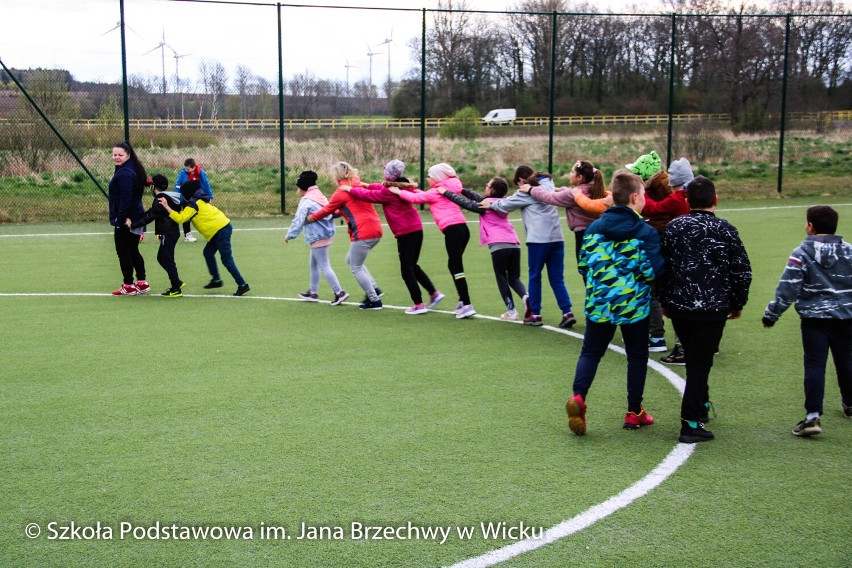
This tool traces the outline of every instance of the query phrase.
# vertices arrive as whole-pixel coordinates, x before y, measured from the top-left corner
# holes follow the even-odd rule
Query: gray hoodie
[[[852,246],[839,235],[809,236],[794,250],[789,258],[775,293],[775,299],[767,305],[764,317],[771,321],[777,321],[786,309],[794,302],[796,310],[802,318],[835,319],[852,320]]]
[[[510,196],[490,203],[490,208],[503,213],[509,213],[517,209],[521,209],[521,214],[526,236],[526,243],[548,243],[564,241],[558,210],[552,205],[536,200],[527,193],[519,191]],[[552,179],[542,178],[538,187],[551,192],[556,191]]]

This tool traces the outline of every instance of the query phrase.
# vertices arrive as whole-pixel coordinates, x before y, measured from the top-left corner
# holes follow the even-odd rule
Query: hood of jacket
[[[303,198],[313,201],[318,204],[322,207],[328,204],[328,200],[326,196],[322,193],[318,186],[310,186]]]
[[[827,269],[832,268],[838,264],[844,257],[847,262],[851,260],[848,256],[848,248],[843,246],[844,241],[842,237],[837,235],[813,235],[807,237],[801,244],[802,252],[820,266]]]
[[[644,220],[632,209],[626,206],[618,205],[607,209],[595,223],[595,231],[602,234],[609,240],[620,242],[636,237],[646,224]]]

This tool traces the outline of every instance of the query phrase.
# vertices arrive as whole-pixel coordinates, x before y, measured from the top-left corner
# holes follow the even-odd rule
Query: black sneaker
[[[821,425],[819,417],[811,420],[806,419],[799,422],[792,430],[792,434],[796,436],[807,437],[822,433]]]
[[[223,282],[221,279],[217,280],[218,279],[212,279],[209,283],[203,286],[204,289],[210,289],[219,288],[223,287]]]
[[[182,297],[182,292],[180,287],[175,287],[177,288],[172,287],[174,288],[170,288],[162,293],[161,296],[168,297]]]
[[[383,297],[384,293],[382,289],[378,286],[374,288],[376,294],[379,298]]]
[[[718,417],[717,416],[714,405],[709,401],[704,404],[704,409],[700,418],[699,422],[705,424],[709,422],[709,416],[711,410],[714,418]]]
[[[383,307],[382,301],[378,300],[374,302],[369,301],[369,298],[368,300],[358,305],[359,309],[364,310],[381,310]]]
[[[696,428],[691,427],[687,421],[682,420],[681,430],[679,438],[679,442],[684,443],[695,443],[713,440],[714,436],[713,433],[704,429],[704,423],[698,422]]]
[[[237,290],[235,291],[233,295],[236,296],[242,296],[248,292],[250,291],[250,287],[247,282],[245,284],[238,286]]]
[[[659,358],[661,362],[666,364],[684,366],[686,359],[685,353],[680,344],[675,344],[675,346],[670,354],[666,356]]]
[[[573,313],[574,312],[569,312],[563,315],[561,320],[557,327],[561,328],[566,329],[570,328],[577,323],[577,321]]]
[[[339,305],[349,297],[349,295],[346,291],[342,290],[338,293],[336,293],[334,299],[330,303],[330,305],[335,306]]]
[[[316,292],[312,292],[309,290],[307,291],[298,293],[299,298],[305,301],[314,302],[319,302],[319,297]]]
[[[846,418],[852,418],[852,405],[848,405],[843,402],[842,403],[843,410]]]

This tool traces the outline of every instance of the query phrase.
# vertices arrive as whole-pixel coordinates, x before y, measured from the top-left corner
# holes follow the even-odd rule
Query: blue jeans
[[[825,387],[825,375],[828,354],[830,350],[835,366],[838,384],[844,404],[848,405],[852,404],[852,320],[804,318],[801,321],[801,331],[804,355],[804,375],[805,409],[807,413],[816,412],[823,413],[823,402]]]
[[[238,269],[232,255],[231,238],[233,230],[232,224],[228,223],[225,227],[221,228],[207,243],[203,249],[203,253],[209,272],[214,280],[221,280],[220,275],[215,256],[217,250],[220,254],[222,263],[232,276],[236,282],[238,286],[243,286],[247,283],[243,278]]]
[[[572,303],[564,279],[564,241],[547,243],[527,243],[528,253],[528,266],[529,282],[528,291],[530,308],[534,315],[540,315],[542,302],[542,269],[547,268],[548,279],[562,313],[565,314],[571,311]]]
[[[587,318],[582,350],[576,366],[573,388],[573,393],[581,395],[585,399],[595,377],[599,363],[606,351],[608,345],[613,338],[617,327],[621,328],[627,359],[627,392],[628,410],[638,413],[641,409],[647,370],[649,317],[637,322],[618,326],[610,323],[597,323]]]

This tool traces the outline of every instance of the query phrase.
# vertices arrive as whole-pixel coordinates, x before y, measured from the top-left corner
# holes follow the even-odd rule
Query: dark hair
[[[186,167],[192,167],[192,168],[196,167],[196,161],[192,158],[187,158],[184,163],[185,168]]]
[[[530,177],[535,171],[530,167],[525,165],[522,165],[517,167],[514,173],[513,180],[513,184],[518,184],[523,181]]]
[[[494,197],[503,198],[508,192],[508,183],[506,179],[502,177],[496,176],[489,181],[491,191],[491,195]]]
[[[807,222],[811,223],[816,234],[835,234],[837,228],[839,216],[836,210],[828,206],[813,206],[807,210],[806,218]]]
[[[155,174],[151,179],[152,185],[157,189],[163,191],[167,190],[169,185],[168,180],[166,176],[161,174]]]
[[[201,188],[199,181],[195,180],[190,180],[183,183],[180,187],[180,192],[184,199],[188,201],[192,199],[197,191]]]
[[[113,149],[117,147],[122,149],[128,154],[130,162],[136,174],[136,179],[134,183],[134,199],[140,199],[144,193],[145,185],[148,178],[146,171],[131,145],[126,140],[113,145]]]
[[[614,173],[611,183],[611,188],[614,205],[630,205],[630,196],[639,192],[645,188],[641,178],[625,169],[620,169]]]
[[[715,200],[716,194],[715,186],[713,182],[704,176],[698,176],[688,182],[686,189],[687,193],[687,200],[691,209],[707,209],[713,206]]]
[[[584,183],[591,184],[590,199],[600,199],[606,197],[606,191],[605,182],[602,173],[595,168],[593,164],[587,161],[580,160],[575,163],[574,168],[582,178]]]
[[[540,185],[540,179],[552,179],[552,177],[549,173],[540,171],[531,174],[525,181],[528,184],[533,187],[536,187]]]

